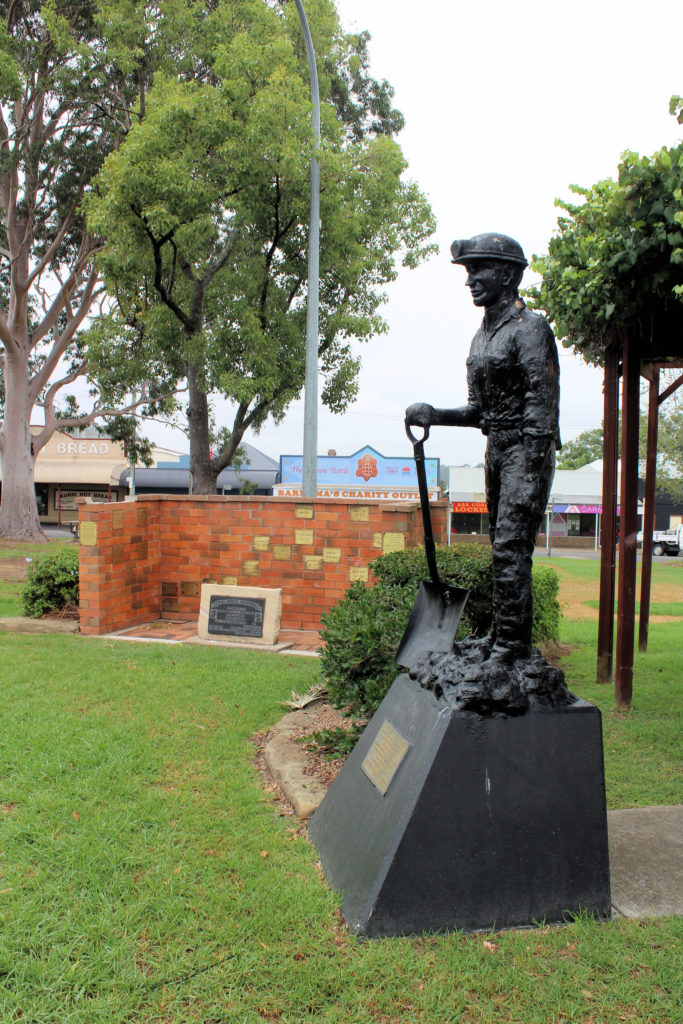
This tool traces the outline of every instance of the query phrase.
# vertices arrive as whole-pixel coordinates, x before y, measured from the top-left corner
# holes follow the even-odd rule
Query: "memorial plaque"
[[[369,522],[369,506],[351,506],[350,511],[350,521],[355,522]]]
[[[173,597],[177,596],[178,592],[178,586],[176,582],[166,581],[162,583],[162,597]]]
[[[224,585],[237,585],[237,576],[230,576],[226,575],[221,577],[220,583]]]
[[[146,526],[148,522],[148,509],[145,507],[137,507],[137,524],[142,526]]]
[[[298,545],[309,546],[314,543],[314,531],[311,529],[301,529],[295,531],[295,543]]]
[[[242,563],[242,569],[245,576],[257,576],[259,571],[259,562],[255,560],[250,560]]]
[[[383,552],[384,554],[396,551],[403,551],[405,548],[405,536],[403,533],[393,532],[388,532],[383,535]]]
[[[282,605],[282,589],[239,585],[203,584],[201,590],[200,608],[198,624],[198,635],[202,638],[265,645],[275,645],[279,634]]]
[[[383,544],[382,534],[379,532],[375,532],[377,533],[373,533],[373,537],[372,544],[373,548],[380,549],[382,548]]]
[[[278,560],[291,560],[291,545],[273,545],[272,552],[273,559]]]
[[[162,597],[162,611],[171,612],[179,612],[179,601],[177,597]]]
[[[401,763],[410,747],[410,743],[399,734],[388,721],[384,721],[374,741],[361,765],[361,769],[384,797]]]
[[[302,519],[313,519],[313,506],[305,505],[296,506],[294,514],[295,518]]]
[[[81,545],[88,546],[95,546],[97,543],[97,524],[92,521],[85,521],[80,524],[79,535],[79,541]]]
[[[119,509],[113,511],[112,516],[112,530],[119,530],[123,529],[124,523],[124,514],[123,510]]]
[[[261,535],[253,537],[253,549],[256,551],[263,551],[268,550],[270,543],[270,537],[266,535]]]
[[[323,562],[328,563],[338,563],[341,561],[342,553],[341,548],[333,547],[325,547],[322,554]]]
[[[199,593],[199,584],[195,581],[181,581],[180,588],[181,595],[185,597],[196,597]]]
[[[214,594],[210,596],[208,623],[208,633],[213,634],[262,638],[263,634],[263,627],[265,607],[265,599],[253,598],[244,598]]]
[[[303,556],[304,564],[304,568],[311,571],[320,570],[322,566],[322,556],[318,555],[305,555]]]
[[[351,566],[349,573],[349,578],[351,582],[358,581],[366,583],[368,582],[369,574],[368,566]]]

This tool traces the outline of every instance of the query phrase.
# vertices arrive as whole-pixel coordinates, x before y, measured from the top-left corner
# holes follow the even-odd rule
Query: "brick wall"
[[[419,504],[371,501],[242,496],[229,497],[140,495],[133,502],[79,505],[80,538],[80,623],[83,634],[102,634],[161,618],[191,618],[198,615],[202,581],[282,588],[282,628],[319,629],[321,612],[339,601],[353,579],[369,580],[368,563],[385,551],[420,546],[424,538]],[[446,501],[432,504],[433,527],[436,543],[446,542]]]

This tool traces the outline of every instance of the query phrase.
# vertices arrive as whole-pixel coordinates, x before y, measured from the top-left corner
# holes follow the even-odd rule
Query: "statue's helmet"
[[[464,264],[472,260],[479,259],[495,260],[513,263],[524,268],[528,265],[522,249],[518,242],[508,236],[497,233],[483,233],[468,239],[454,240],[451,247],[452,262],[456,264]]]

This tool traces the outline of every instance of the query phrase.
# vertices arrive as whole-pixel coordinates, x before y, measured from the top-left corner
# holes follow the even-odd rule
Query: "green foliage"
[[[79,575],[78,550],[75,545],[45,554],[28,564],[27,581],[22,592],[22,603],[25,615],[36,617],[63,609],[66,605],[78,605],[79,589]]]
[[[107,241],[98,258],[108,286],[117,297],[118,311],[102,328],[98,360],[105,364],[123,323],[134,322],[171,376],[188,379],[191,465],[195,478],[214,475],[229,463],[247,428],[257,430],[270,415],[278,419],[301,391],[304,377],[310,158],[312,154],[310,89],[295,5],[243,0],[213,7],[182,43],[188,53],[202,49],[201,75],[158,74],[145,98],[145,115],[108,159],[83,205],[90,230]],[[378,311],[384,299],[380,288],[397,276],[396,258],[413,267],[435,249],[428,241],[435,224],[426,198],[414,184],[403,179],[405,160],[393,136],[403,121],[391,106],[391,88],[368,77],[367,36],[343,36],[332,0],[320,0],[308,10],[321,76],[321,234],[319,300],[319,347],[323,403],[339,413],[356,395],[358,364],[348,339],[367,339],[387,328]],[[208,467],[207,397],[214,392],[234,401],[234,423]]]
[[[370,564],[377,581],[372,587],[354,582],[341,601],[323,614],[321,635],[324,645],[321,655],[321,673],[329,689],[332,701],[350,715],[369,716],[374,712],[399,672],[395,657],[412,609],[420,582],[429,576],[424,551],[411,549],[382,556]],[[470,594],[457,634],[457,640],[469,635],[484,635],[490,630],[492,615],[492,569],[490,548],[478,545],[461,544],[437,549],[437,563],[441,578],[447,583],[468,589]],[[558,640],[560,614],[557,573],[551,568],[543,566],[533,569],[534,603],[534,643]]]
[[[320,659],[322,676],[328,688],[332,702],[352,715],[369,717],[376,709],[400,670],[394,659],[414,601],[416,588],[397,586],[380,582],[370,588],[357,581],[350,587],[345,596],[337,605],[323,613],[321,635],[324,645]]]
[[[576,470],[591,462],[601,459],[603,455],[603,440],[604,432],[602,426],[598,428],[593,428],[582,432],[574,439],[568,442],[564,442],[557,458],[557,468],[563,470]]]
[[[582,198],[578,205],[558,200],[557,205],[566,213],[558,219],[558,231],[550,241],[548,256],[532,258],[533,269],[542,275],[541,285],[530,290],[531,305],[546,311],[566,346],[574,346],[589,363],[602,363],[606,344],[622,330],[637,332],[646,349],[650,339],[660,341],[680,335],[683,324],[683,200],[682,190],[683,144],[643,158],[632,152],[623,153],[616,182],[608,178],[588,188],[571,185],[571,191]]]

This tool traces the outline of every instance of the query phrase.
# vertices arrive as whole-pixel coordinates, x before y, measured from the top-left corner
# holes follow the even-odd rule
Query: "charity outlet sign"
[[[388,488],[355,486],[343,487],[317,487],[316,496],[320,498],[353,499],[404,500],[419,501],[419,492],[417,488]],[[273,496],[288,497],[302,497],[302,486],[293,484],[275,484],[272,490]],[[431,501],[438,501],[441,497],[440,490],[436,488],[429,488],[429,497]]]
[[[415,462],[413,458],[386,457],[369,446],[347,457],[331,456],[319,456],[317,460],[317,487],[335,491],[354,490],[354,495],[332,494],[339,497],[357,496],[355,490],[363,487],[380,493],[371,495],[364,492],[363,497],[386,497],[386,489],[397,492],[413,491],[416,495],[418,486]],[[289,486],[302,484],[303,474],[303,460],[301,455],[280,457],[280,483]],[[428,489],[438,491],[439,459],[425,459],[425,465]]]

